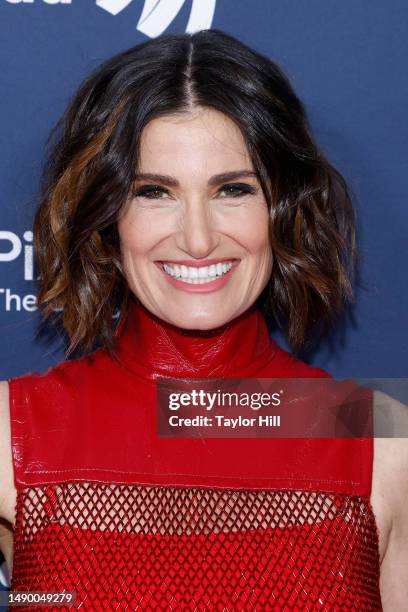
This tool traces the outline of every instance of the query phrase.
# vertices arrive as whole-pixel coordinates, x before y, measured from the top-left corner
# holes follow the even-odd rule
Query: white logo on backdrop
[[[34,274],[33,239],[33,232],[29,230],[24,232],[22,239],[15,232],[2,230],[0,233],[0,263],[9,263],[16,260],[20,261],[23,269],[23,277],[25,281],[34,281]],[[8,312],[25,310],[30,312],[36,310],[36,296],[32,294],[21,295],[20,293],[14,291],[9,287],[0,287],[0,305]]]
[[[136,26],[136,29],[151,38],[157,37],[165,31],[175,18],[185,3],[185,0],[145,0],[142,13]],[[192,0],[192,6],[188,22],[186,28],[186,32],[191,33],[204,29],[209,29],[211,26],[215,9],[216,0]],[[131,4],[133,0],[96,0],[96,4],[101,8],[113,15],[117,15],[124,9]]]
[[[166,30],[176,17],[187,0],[144,0],[144,4],[141,15],[136,25],[136,29],[151,38],[157,37]],[[188,22],[186,28],[186,32],[191,33],[211,27],[215,9],[216,0],[191,0],[191,9]],[[118,15],[122,11],[135,1],[133,0],[96,0],[96,5],[114,16]],[[73,4],[74,0],[41,0],[41,2],[51,5],[64,5]],[[39,0],[5,0],[10,4],[30,4],[39,3]]]

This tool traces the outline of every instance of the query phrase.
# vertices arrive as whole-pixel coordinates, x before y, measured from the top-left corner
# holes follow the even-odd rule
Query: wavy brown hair
[[[271,314],[285,331],[294,352],[301,347],[312,328],[327,329],[353,295],[352,283],[357,255],[354,214],[349,191],[344,178],[324,156],[313,139],[304,107],[281,68],[268,58],[222,31],[214,29],[190,34],[165,34],[137,45],[107,60],[82,82],[63,115],[52,129],[48,142],[40,189],[40,203],[34,221],[34,242],[39,278],[38,303],[46,320],[51,315],[60,319],[69,337],[68,355],[75,349],[91,352],[97,341],[110,352],[115,346],[114,328],[127,316],[131,295],[122,268],[117,221],[121,209],[130,195],[138,162],[142,129],[155,117],[183,112],[194,107],[211,107],[230,117],[240,128],[266,198],[270,215],[270,239],[274,257],[274,265],[269,283],[258,299],[265,314]]]

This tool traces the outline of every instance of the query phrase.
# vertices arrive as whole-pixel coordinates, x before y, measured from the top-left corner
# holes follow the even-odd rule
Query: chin
[[[190,317],[185,317],[175,316],[171,321],[168,319],[170,323],[184,329],[191,331],[209,331],[217,328],[228,322],[233,317],[224,316],[216,317],[212,314],[205,315]]]

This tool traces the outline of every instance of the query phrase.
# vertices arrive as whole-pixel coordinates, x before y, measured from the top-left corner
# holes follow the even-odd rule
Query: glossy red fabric
[[[59,364],[43,374],[30,374],[10,380],[11,433],[15,483],[18,491],[12,590],[59,590],[74,586],[83,609],[221,609],[355,609],[380,610],[378,536],[369,498],[371,491],[373,439],[250,439],[158,438],[156,434],[156,380],[163,375],[177,378],[328,377],[327,372],[296,360],[271,339],[261,312],[254,307],[227,325],[208,333],[191,333],[161,321],[135,301],[125,324],[117,331],[118,348],[114,359],[101,348],[89,356]]]

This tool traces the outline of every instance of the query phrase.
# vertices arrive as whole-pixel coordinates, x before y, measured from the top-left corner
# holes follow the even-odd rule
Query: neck
[[[200,378],[230,377],[253,376],[274,353],[276,345],[269,335],[265,319],[257,306],[253,305],[243,313],[229,322],[210,330],[190,330],[178,327],[161,319],[151,313],[139,300],[133,299],[127,318],[116,332],[117,340],[116,357],[129,369],[152,380],[159,376]]]

